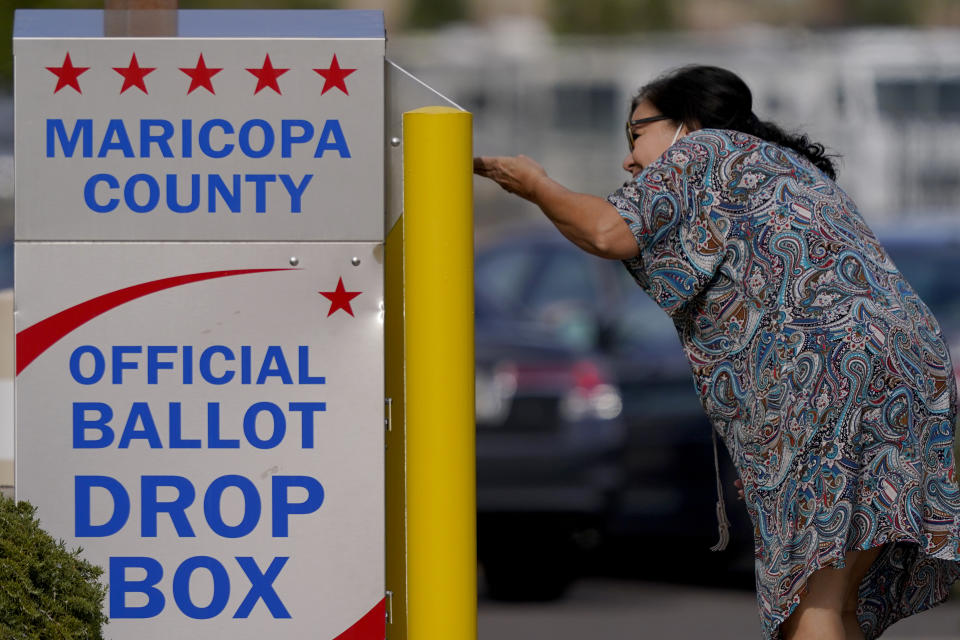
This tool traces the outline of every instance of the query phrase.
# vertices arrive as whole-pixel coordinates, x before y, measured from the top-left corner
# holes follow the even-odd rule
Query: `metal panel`
[[[383,39],[306,39],[82,38],[66,39],[20,38],[15,40],[16,194],[16,240],[278,240],[383,241]],[[207,69],[221,69],[206,82],[195,83],[185,70],[197,70],[201,56]],[[249,71],[267,69],[267,55],[273,69],[288,69],[266,85]],[[129,74],[135,54],[137,67],[155,69],[128,82],[117,68]],[[355,70],[339,79],[316,72],[337,68]]]
[[[111,614],[108,637],[140,640],[214,636],[333,639],[370,611],[382,625],[384,512],[382,245],[373,243],[18,243],[16,254],[18,358],[17,395],[17,495],[36,504],[42,527],[71,546],[82,545],[85,557],[109,569],[112,557],[154,558],[164,572],[156,587],[166,600],[158,615],[141,620]],[[75,488],[75,476],[104,476],[116,480],[130,498],[129,518],[114,534],[77,537],[77,526],[87,522],[78,506],[86,492]],[[295,475],[316,479],[323,488],[322,504],[308,513],[289,515],[289,536],[275,529],[273,485]],[[195,490],[182,515],[195,537],[175,528],[175,517],[162,511],[154,519],[140,484],[149,476],[177,476]],[[244,618],[233,619],[252,584],[237,558],[251,557],[264,573],[276,557],[289,557],[271,585],[291,618],[277,618],[260,599]],[[230,587],[228,600],[219,605],[211,569],[196,569],[186,591],[173,577],[186,559],[206,556],[225,568]],[[106,489],[92,489],[90,525],[108,524],[115,505]],[[210,485],[229,475],[254,488],[261,507],[235,487],[211,498]],[[264,409],[245,430],[245,415],[266,402],[277,408],[287,429],[273,444],[278,419]],[[209,620],[197,620],[182,612],[183,602],[220,611]],[[342,278],[343,291],[359,293],[338,309],[324,293],[335,292]],[[325,410],[312,411],[313,428],[304,427],[307,411],[290,408],[296,403],[325,403]],[[122,602],[133,608],[150,604],[135,584]],[[236,537],[224,536],[223,530],[241,531],[245,516],[256,518],[256,526]],[[162,486],[159,501],[177,501],[178,489]],[[115,571],[108,577],[114,598],[124,593]],[[307,500],[308,490],[289,489],[290,502]],[[128,569],[127,580],[143,580],[143,570]],[[237,439],[236,448],[219,446],[217,440]],[[189,275],[222,272],[193,282]],[[207,516],[212,511],[222,514],[219,526]],[[236,275],[229,270],[274,270]]]

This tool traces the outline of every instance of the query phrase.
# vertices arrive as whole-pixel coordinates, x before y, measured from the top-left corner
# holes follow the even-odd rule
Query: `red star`
[[[349,95],[344,80],[345,78],[356,71],[358,69],[345,69],[340,67],[336,54],[334,54],[329,68],[323,69],[312,69],[324,78],[324,85],[322,89],[321,96],[329,90],[333,88],[340,89],[344,94]]]
[[[349,302],[363,292],[349,292],[345,290],[341,277],[340,277],[335,291],[329,292],[320,291],[319,293],[331,301],[331,306],[328,312],[328,317],[337,311],[341,309],[353,316],[352,308]]]
[[[215,94],[211,80],[213,76],[222,71],[222,68],[208,68],[205,63],[202,53],[201,53],[195,68],[180,68],[180,70],[191,78],[191,82],[187,93],[188,95],[196,89],[203,87],[212,94]]]
[[[46,67],[46,69],[56,75],[58,79],[54,92],[56,93],[66,86],[74,88],[77,92],[82,94],[78,81],[78,77],[89,69],[89,67],[74,67],[69,52],[67,52],[64,61],[60,67]]]
[[[124,77],[124,81],[120,93],[124,93],[129,88],[134,87],[139,88],[143,93],[148,94],[144,81],[145,76],[153,72],[156,68],[150,68],[140,67],[134,52],[131,57],[128,67],[116,67],[112,69]]]
[[[254,94],[258,93],[263,89],[268,87],[274,90],[276,93],[281,94],[279,86],[277,82],[277,78],[287,72],[289,68],[274,68],[270,59],[269,54],[266,54],[262,68],[247,68],[246,70],[258,78],[257,85]]]

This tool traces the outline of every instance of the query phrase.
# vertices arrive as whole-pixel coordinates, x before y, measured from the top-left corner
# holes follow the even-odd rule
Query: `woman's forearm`
[[[638,245],[633,234],[614,206],[601,197],[570,191],[544,174],[537,181],[528,199],[537,204],[565,237],[585,251],[605,258],[624,259],[635,257],[638,252]]]
[[[624,259],[635,257],[638,252],[638,245],[629,227],[612,205],[602,198],[569,190],[550,178],[539,164],[524,155],[512,156],[474,158],[474,171],[479,175],[492,179],[506,190],[537,204],[563,235],[579,247],[588,252],[605,258]]]

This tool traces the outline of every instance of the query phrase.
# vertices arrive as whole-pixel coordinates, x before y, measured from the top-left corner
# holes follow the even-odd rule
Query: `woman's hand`
[[[585,251],[604,258],[617,259],[634,258],[638,252],[638,244],[632,232],[615,207],[604,199],[591,195],[570,191],[554,180],[550,179],[543,168],[529,157],[520,155],[513,157],[474,157],[474,173],[492,179],[507,191],[529,200],[538,206],[566,238]]]
[[[743,485],[742,481],[738,477],[734,483],[738,490],[738,500],[744,500],[744,494]]]
[[[529,157],[522,155],[512,157],[508,156],[492,157],[480,157],[474,158],[474,173],[494,181],[507,191],[536,203],[535,190],[537,183],[548,176],[543,167]]]

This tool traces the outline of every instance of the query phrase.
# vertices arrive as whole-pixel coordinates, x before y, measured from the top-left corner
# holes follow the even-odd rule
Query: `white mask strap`
[[[676,131],[670,144],[672,146],[676,141],[677,140],[681,130],[683,126],[682,122],[678,127]]]

